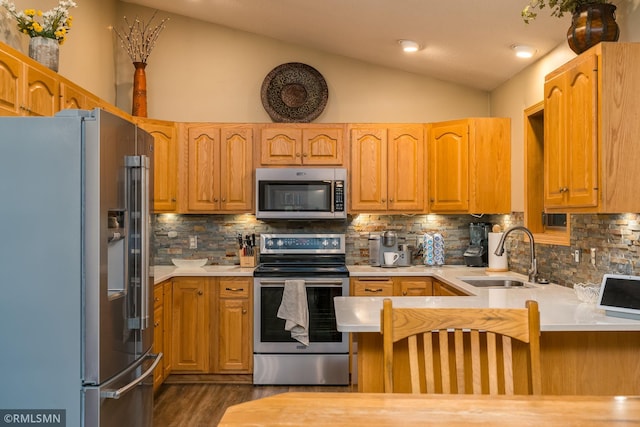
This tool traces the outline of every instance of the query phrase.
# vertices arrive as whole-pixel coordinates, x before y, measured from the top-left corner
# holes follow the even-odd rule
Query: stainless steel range
[[[254,272],[254,384],[317,384],[336,385],[349,383],[349,353],[348,334],[337,331],[334,304],[334,297],[349,295],[349,284],[348,271],[345,264],[345,234],[262,234],[260,238],[260,263]],[[309,344],[305,345],[292,338],[290,331],[285,330],[285,320],[276,316],[283,297],[285,282],[289,280],[303,280],[307,299],[309,325],[308,330]]]

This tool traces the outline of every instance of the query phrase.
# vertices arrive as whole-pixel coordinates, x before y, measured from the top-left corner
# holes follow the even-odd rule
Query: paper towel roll
[[[495,255],[495,251],[498,245],[498,244],[504,233],[500,232],[500,233],[489,232],[488,235],[488,262],[488,266],[487,271],[508,271],[508,264],[507,260],[506,251],[500,256]]]

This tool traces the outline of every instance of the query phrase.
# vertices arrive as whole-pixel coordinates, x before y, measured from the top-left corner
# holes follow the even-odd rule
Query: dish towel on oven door
[[[285,325],[285,330],[291,331],[291,337],[295,339],[306,346],[309,346],[308,326],[309,328],[309,318],[307,297],[304,280],[285,280],[283,296],[282,301],[277,313],[277,317],[286,320]]]

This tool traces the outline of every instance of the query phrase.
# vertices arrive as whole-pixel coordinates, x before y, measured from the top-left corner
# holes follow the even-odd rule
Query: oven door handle
[[[309,286],[324,285],[335,287],[340,287],[343,285],[343,281],[340,279],[333,280],[305,280],[305,286]],[[259,284],[262,285],[280,286],[284,286],[286,280],[260,280]]]

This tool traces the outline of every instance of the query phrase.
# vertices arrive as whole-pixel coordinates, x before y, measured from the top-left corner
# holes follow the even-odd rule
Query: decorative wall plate
[[[326,82],[323,77],[314,67],[301,63],[285,63],[273,69],[264,79],[261,90],[262,103],[266,111],[274,122],[310,122],[319,116],[325,108],[328,97],[328,90]]]

